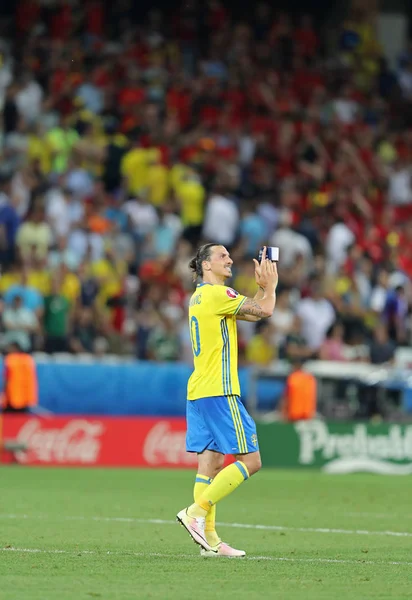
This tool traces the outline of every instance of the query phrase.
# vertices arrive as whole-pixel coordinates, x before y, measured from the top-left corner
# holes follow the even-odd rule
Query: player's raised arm
[[[248,315],[261,318],[266,318],[271,316],[275,307],[276,301],[276,289],[278,282],[278,276],[276,263],[266,259],[266,248],[265,248],[262,255],[261,267],[260,284],[263,290],[263,297],[258,300],[255,298],[247,298],[241,306],[238,312],[238,316]]]
[[[257,301],[252,298],[247,298],[239,311],[238,316],[252,316],[260,318],[266,318],[271,316],[273,312],[274,304],[272,309],[268,308],[266,304],[263,300]]]

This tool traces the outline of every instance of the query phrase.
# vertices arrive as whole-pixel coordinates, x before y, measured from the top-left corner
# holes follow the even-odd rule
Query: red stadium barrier
[[[50,418],[41,418],[12,415],[3,415],[3,441],[14,440],[19,444],[27,446],[27,450],[10,452],[3,450],[1,462],[6,463],[16,462],[26,465],[79,466],[135,467],[150,467],[193,468],[197,463],[197,456],[185,452],[185,420],[180,418],[109,418],[105,417],[69,418],[54,417]]]

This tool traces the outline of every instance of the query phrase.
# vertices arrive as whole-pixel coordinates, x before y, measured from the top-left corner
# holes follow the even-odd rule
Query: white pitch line
[[[314,528],[292,527],[265,525],[258,525],[235,523],[228,524],[224,523],[220,523],[220,525],[244,529],[250,529],[274,531],[287,531],[294,532],[332,534],[360,535],[373,536],[382,536],[405,537],[412,537],[412,532],[379,531],[342,529],[338,528]]]
[[[33,554],[63,554],[75,556],[84,555],[105,555],[130,556],[145,558],[167,558],[194,559],[198,560],[199,556],[192,554],[145,553],[141,552],[102,551],[80,550],[71,551],[58,549],[21,548],[11,547],[0,548],[0,552],[9,552]],[[348,564],[353,565],[412,566],[412,562],[394,561],[353,560],[322,558],[301,558],[283,557],[261,556],[247,556],[239,560],[268,561],[281,562],[304,563]]]
[[[245,523],[229,523],[219,522],[218,525],[224,527],[243,529],[269,531],[309,533],[373,536],[412,537],[412,532],[399,532],[387,530],[379,531],[354,529],[301,527],[292,527],[277,525],[249,524]],[[140,524],[171,525],[176,525],[176,520],[152,519],[142,519],[130,517],[103,517],[93,516],[89,517],[79,516],[66,516],[53,518],[46,515],[34,515],[0,514],[0,519],[31,519],[69,521],[84,521],[107,522],[133,523]]]
[[[346,517],[368,518],[379,519],[389,519],[398,518],[407,519],[411,519],[412,515],[401,515],[392,513],[384,513],[362,512],[346,512],[341,514],[341,516]]]

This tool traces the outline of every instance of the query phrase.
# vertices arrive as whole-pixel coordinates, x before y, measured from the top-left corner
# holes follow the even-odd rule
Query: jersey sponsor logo
[[[236,299],[238,296],[240,294],[231,288],[227,288],[226,293],[228,297],[232,299]]]

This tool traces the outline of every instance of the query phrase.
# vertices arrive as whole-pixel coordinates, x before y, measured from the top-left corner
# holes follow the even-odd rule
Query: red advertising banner
[[[0,462],[16,462],[27,465],[135,467],[157,467],[194,468],[197,463],[197,455],[185,452],[185,420],[180,418],[125,418],[87,417],[65,418],[61,417],[41,418],[5,414],[3,418],[3,442],[10,440],[27,445],[27,451],[19,451],[12,453],[2,450]]]

